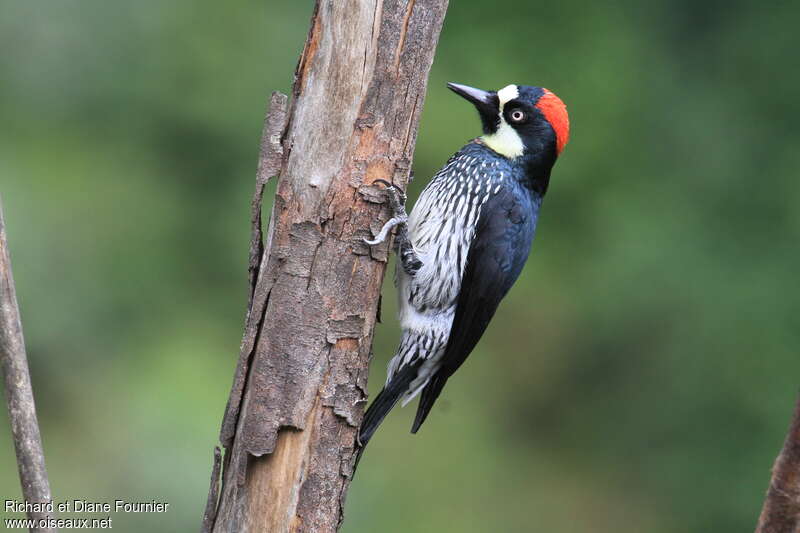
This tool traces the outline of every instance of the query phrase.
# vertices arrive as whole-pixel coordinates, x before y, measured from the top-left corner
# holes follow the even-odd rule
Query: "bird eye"
[[[518,110],[514,110],[510,113],[510,117],[512,121],[517,122],[522,122],[525,118],[525,114],[522,110],[516,109]]]

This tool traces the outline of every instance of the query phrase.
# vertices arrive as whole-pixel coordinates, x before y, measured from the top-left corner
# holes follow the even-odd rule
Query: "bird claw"
[[[372,246],[379,244],[385,241],[388,236],[390,231],[396,226],[407,223],[407,217],[403,212],[403,215],[394,217],[387,222],[382,228],[375,239],[371,240],[364,238],[362,239],[365,244]]]
[[[399,226],[394,244],[395,249],[398,253],[404,271],[410,276],[414,276],[423,265],[417,255],[409,238],[407,225],[408,216],[405,210],[405,205],[407,198],[405,192],[386,180],[382,179],[375,179],[372,184],[379,183],[385,185],[389,203],[393,216],[381,229],[378,235],[372,240],[364,238],[363,242],[369,246],[377,245],[385,241],[394,227]]]
[[[384,179],[374,179],[373,184],[379,183],[385,186],[387,195],[395,217],[399,216],[399,212],[405,214],[404,208],[407,198],[406,193],[401,189],[392,183]]]
[[[372,246],[379,244],[385,241],[388,236],[390,231],[396,226],[406,224],[408,217],[405,211],[405,203],[407,198],[405,192],[386,179],[374,179],[373,184],[381,184],[385,186],[390,208],[392,213],[392,217],[381,229],[377,236],[373,239],[362,239],[365,244]]]
[[[373,180],[373,184],[378,183],[385,185],[388,189],[388,187],[392,187],[394,186],[393,183],[392,183],[387,180],[380,178]]]

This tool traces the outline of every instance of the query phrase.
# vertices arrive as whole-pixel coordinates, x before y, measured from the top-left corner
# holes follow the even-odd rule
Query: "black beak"
[[[481,114],[488,113],[496,115],[500,108],[500,103],[497,98],[497,93],[493,91],[485,91],[457,83],[448,83],[447,88],[462,97],[472,102]]]
[[[477,109],[484,125],[484,131],[488,133],[492,132],[496,127],[498,121],[499,105],[499,100],[495,91],[487,91],[455,83],[447,83],[448,88],[472,103]]]

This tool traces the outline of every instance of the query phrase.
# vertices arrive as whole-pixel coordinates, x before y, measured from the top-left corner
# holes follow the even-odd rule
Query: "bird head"
[[[558,96],[545,88],[519,85],[509,85],[497,91],[486,91],[454,83],[447,83],[450,89],[474,104],[478,111],[482,120],[484,135],[480,138],[490,149],[512,160],[525,154],[555,160],[567,143],[569,136],[569,121],[566,107]]]

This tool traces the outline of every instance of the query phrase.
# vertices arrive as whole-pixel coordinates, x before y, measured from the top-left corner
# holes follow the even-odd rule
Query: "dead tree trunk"
[[[0,205],[0,361],[5,384],[5,394],[17,460],[23,496],[26,503],[46,503],[52,501],[35,407],[20,318],[13,278],[2,210]],[[26,512],[29,519],[36,520],[38,525],[30,530],[38,532],[56,532],[55,528],[48,525],[47,520],[53,517],[51,512],[29,508]]]
[[[338,529],[351,473],[356,436],[366,398],[366,385],[372,337],[389,243],[371,249],[361,242],[363,237],[371,237],[389,217],[381,188],[372,186],[374,179],[383,178],[406,187],[427,80],[448,0],[354,0],[337,2],[317,0],[307,40],[296,71],[291,107],[286,111],[285,97],[274,95],[266,122],[253,209],[253,239],[251,243],[251,300],[238,366],[222,427],[221,442],[226,449],[221,494],[215,511],[213,483],[204,524],[215,532],[333,532]],[[260,229],[260,196],[267,177],[280,175],[266,241],[262,247]]]
[[[790,426],[783,447],[778,456],[773,467],[771,481],[755,533],[793,533],[800,530],[800,397],[797,402]]]

